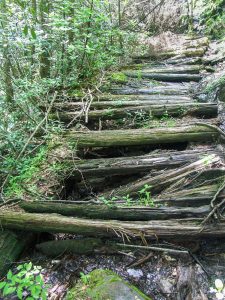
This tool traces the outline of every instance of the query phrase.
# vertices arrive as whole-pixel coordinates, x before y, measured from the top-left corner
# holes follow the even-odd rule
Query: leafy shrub
[[[47,290],[42,277],[41,272],[42,268],[38,266],[34,266],[30,261],[30,263],[26,263],[17,267],[18,272],[14,275],[10,269],[8,273],[5,281],[0,282],[0,292],[5,299],[11,295],[17,294],[18,299],[24,299],[28,300],[39,299],[43,300],[47,299]]]

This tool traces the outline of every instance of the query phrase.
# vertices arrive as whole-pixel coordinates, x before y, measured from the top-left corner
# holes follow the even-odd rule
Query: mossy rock
[[[96,300],[152,300],[145,295],[139,290],[135,286],[131,285],[125,281],[112,271],[108,270],[99,269],[93,271],[87,275],[86,275],[85,279],[85,283],[80,280],[68,293],[65,300],[83,300],[87,299]]]

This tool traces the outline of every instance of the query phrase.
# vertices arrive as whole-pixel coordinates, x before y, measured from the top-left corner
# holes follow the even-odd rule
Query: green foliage
[[[21,197],[25,191],[24,189],[35,192],[36,187],[32,185],[32,180],[36,179],[40,171],[40,168],[46,159],[47,151],[46,147],[42,146],[34,157],[33,156],[29,156],[22,158],[19,160],[14,160],[12,157],[8,156],[3,163],[4,167],[13,173],[9,176],[8,183],[5,190],[5,195],[9,197],[14,196]]]
[[[225,32],[225,11],[224,6],[225,8],[225,1],[223,0],[204,0],[204,6],[205,8],[201,16],[200,25],[204,25],[205,27],[205,33],[211,37],[214,38],[224,38]]]
[[[5,281],[0,282],[0,289],[2,296],[6,298],[10,295],[17,295],[17,299],[22,299],[31,300],[36,299],[47,300],[47,287],[45,286],[43,278],[41,272],[42,268],[38,266],[34,266],[30,261],[30,263],[26,263],[17,267],[17,272],[15,275],[10,269],[8,273]]]
[[[86,274],[85,274],[82,272],[80,272],[81,282],[82,280],[83,284],[88,285],[90,277],[90,275]]]
[[[111,81],[118,83],[126,83],[128,79],[127,78],[127,77],[124,73],[120,72],[114,72],[116,73],[112,73],[111,76]]]
[[[144,205],[145,206],[155,207],[155,204],[152,198],[151,197],[151,192],[149,191],[151,188],[152,187],[147,184],[146,183],[142,189],[138,191],[139,196],[139,200],[140,204]]]

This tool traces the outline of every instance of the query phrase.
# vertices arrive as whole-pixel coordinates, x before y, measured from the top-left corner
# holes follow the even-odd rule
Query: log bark
[[[1,230],[0,235],[0,277],[4,276],[7,272],[12,264],[13,263],[17,260],[20,255],[29,241],[30,241],[32,237],[30,233],[25,234],[20,232],[15,232],[7,230]]]
[[[72,130],[68,131],[64,136],[65,140],[77,146],[77,148],[92,147],[111,147],[124,146],[147,145],[165,143],[193,142],[196,141],[196,142],[211,141],[215,140],[219,135],[218,131],[215,130],[206,126],[198,125],[194,125],[192,126],[188,126],[169,128],[146,129],[124,130],[111,130],[84,132],[79,132]]]
[[[177,219],[190,218],[202,218],[206,216],[210,211],[210,206],[205,206],[198,208],[189,207],[187,208],[165,207],[155,208],[157,207],[127,206],[111,206],[101,204],[97,205],[91,204],[72,204],[44,202],[24,202],[20,204],[20,207],[24,209],[25,211],[33,213],[55,213],[60,214],[66,216],[81,217],[93,219],[102,219],[106,220],[109,219],[113,220],[132,221],[138,221],[161,220]]]
[[[223,221],[216,225],[208,225],[203,228],[200,224],[202,219],[170,220],[129,222],[115,221],[111,220],[105,221],[67,217],[51,214],[38,214],[9,211],[5,211],[0,213],[0,220],[2,228],[15,229],[26,231],[42,232],[63,233],[80,234],[85,236],[104,237],[124,237],[128,236],[131,238],[149,238],[153,239],[158,238],[177,238],[175,239],[183,238],[191,240],[194,238],[213,237],[225,237],[225,222]]]
[[[125,87],[111,86],[110,90],[107,91],[113,93],[111,94],[120,95],[136,95],[140,96],[145,95],[183,95],[188,93],[189,92],[189,88],[184,86],[179,86],[175,85],[177,86],[166,86],[150,87],[146,86],[134,87]]]
[[[125,74],[131,72],[136,72],[136,73],[140,72],[141,75],[146,73],[149,74],[153,73],[158,74],[158,73],[171,74],[199,74],[199,73],[203,68],[203,66],[201,65],[186,65],[182,64],[182,66],[173,66],[173,67],[165,65],[153,66],[146,64],[141,64],[143,65],[137,64],[139,65],[133,65],[129,66],[129,65],[126,67],[121,69]]]
[[[213,154],[206,157],[188,165],[171,171],[171,170],[167,171],[162,174],[152,177],[145,176],[141,179],[137,181],[132,182],[125,186],[121,186],[120,188],[116,189],[112,192],[104,193],[104,196],[107,197],[112,194],[115,195],[134,195],[146,185],[150,186],[149,190],[162,190],[162,187],[165,187],[193,173],[202,171],[210,168],[214,165],[222,164],[222,161],[220,157]]]
[[[190,74],[178,74],[156,73],[152,73],[145,71],[141,71],[140,73],[136,71],[129,71],[131,72],[125,71],[127,72],[124,72],[126,76],[134,78],[138,78],[138,77],[150,79],[155,80],[170,82],[184,82],[195,81],[197,82],[201,80],[202,79],[202,75]]]
[[[93,253],[97,249],[99,249],[104,246],[104,244],[102,240],[98,238],[83,238],[85,239],[65,240],[61,240],[44,242],[36,245],[36,249],[40,251],[46,255],[54,257],[57,257],[63,254],[71,254],[88,255]]]
[[[177,191],[172,193],[164,193],[160,196],[154,200],[154,202],[157,206],[158,204],[163,205],[181,207],[197,207],[207,205],[209,205],[220,185],[216,184],[211,184],[213,185],[205,185],[203,186],[190,189],[182,189],[181,191]],[[225,191],[224,191],[218,196],[218,200],[222,200],[225,196]]]
[[[198,104],[194,103],[186,104],[187,103],[179,104],[152,105],[144,106],[138,106],[112,109],[111,106],[111,101],[108,104],[108,109],[98,110],[90,110],[88,113],[88,120],[98,120],[100,117],[102,120],[111,119],[125,118],[135,116],[139,112],[145,115],[149,115],[153,117],[158,117],[163,116],[166,112],[169,116],[176,117],[181,117],[187,115],[204,118],[216,117],[218,112],[218,106],[215,104]],[[77,112],[59,112],[56,114],[50,116],[54,119],[59,119],[64,122],[68,122],[76,118],[85,118],[86,113],[81,111]],[[124,106],[124,104],[121,105]]]
[[[71,158],[71,165],[75,164],[76,168],[75,168],[70,172],[72,177],[79,179],[91,177],[97,177],[119,175],[131,174],[150,171],[152,169],[156,170],[171,169],[176,168],[195,161],[203,157],[215,153],[213,154],[221,155],[221,153],[214,148],[202,149],[200,148],[196,150],[177,151],[179,152],[168,151],[166,152],[161,151],[155,154],[154,153],[146,155],[129,157],[109,158],[93,159],[77,161],[75,162]]]

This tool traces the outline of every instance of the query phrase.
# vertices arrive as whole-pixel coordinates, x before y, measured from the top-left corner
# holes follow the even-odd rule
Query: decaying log
[[[214,165],[219,164],[222,162],[220,157],[216,155],[212,154],[205,157],[188,165],[171,171],[171,170],[166,171],[162,174],[152,177],[146,176],[139,180],[134,182],[132,182],[127,185],[114,190],[113,192],[108,193],[104,193],[104,196],[108,196],[112,194],[115,195],[134,195],[146,185],[149,185],[149,189],[154,190],[158,190],[171,184],[193,173],[202,171],[210,168]]]
[[[174,67],[162,65],[157,66],[153,66],[146,64],[141,64],[143,65],[137,64],[139,65],[133,65],[122,68],[122,71],[126,73],[127,72],[135,72],[141,75],[146,73],[148,74],[153,73],[158,74],[156,73],[171,74],[199,74],[199,73],[203,68],[203,66],[199,65],[186,65],[182,64],[182,66],[174,66]]]
[[[158,153],[152,153],[147,155],[127,157],[111,158],[91,159],[75,161],[71,158],[71,165],[74,165],[74,169],[70,171],[71,177],[78,179],[93,177],[109,176],[117,175],[132,174],[142,172],[146,172],[152,169],[157,170],[168,169],[172,169],[195,161],[205,156],[212,154],[216,154],[220,156],[222,154],[214,148],[210,148],[202,149],[201,148],[194,150],[176,151],[169,151],[165,152],[161,151]]]
[[[173,117],[180,117],[188,115],[196,117],[206,118],[211,117],[216,117],[218,112],[218,106],[215,104],[198,104],[194,103],[186,104],[187,103],[179,104],[151,105],[144,106],[142,102],[143,106],[139,106],[120,108],[113,109],[111,108],[100,110],[90,110],[88,113],[88,120],[98,120],[100,117],[102,120],[109,119],[115,119],[133,117],[139,113],[153,117],[159,117],[164,115],[165,113]],[[59,112],[51,117],[55,119],[59,119],[64,122],[68,122],[74,119],[74,118],[78,119],[87,117],[85,111],[81,111],[77,112]],[[112,103],[108,103],[108,107],[110,107]],[[122,104],[123,107],[126,104]]]
[[[215,185],[203,185],[203,186],[191,189],[183,189],[179,191],[171,193],[163,193],[160,197],[155,199],[154,201],[157,206],[159,204],[164,205],[180,207],[198,207],[204,205],[210,205],[210,203],[213,197],[218,189],[218,184],[213,184]],[[221,200],[225,197],[225,192],[221,193],[218,199]]]
[[[101,239],[97,238],[83,238],[85,239],[61,240],[44,242],[36,245],[36,249],[47,255],[54,257],[58,257],[60,255],[69,253],[76,254],[85,255],[92,254],[96,249],[100,250],[104,245],[103,241]]]
[[[170,73],[172,74],[166,73],[156,73],[146,72],[142,70],[143,71],[137,72],[139,71],[126,71],[124,72],[126,76],[134,78],[140,78],[138,77],[144,78],[162,81],[171,82],[180,82],[199,81],[202,79],[202,75],[192,74],[176,74]]]
[[[126,238],[127,235],[131,238],[149,238],[153,239],[158,238],[177,238],[175,239],[183,238],[188,239],[208,237],[221,237],[225,236],[225,222],[223,221],[216,225],[215,224],[206,226],[203,228],[199,225],[201,219],[169,220],[152,221],[126,222],[109,220],[107,221],[94,220],[68,217],[52,214],[38,214],[9,211],[0,212],[0,220],[2,228],[12,229],[16,229],[24,231],[45,232],[80,234],[85,236],[104,237],[121,237]]]
[[[19,205],[26,211],[33,213],[56,213],[67,216],[83,217],[93,219],[102,219],[106,220],[109,219],[113,220],[132,221],[136,221],[161,220],[189,218],[201,218],[206,216],[210,211],[210,206],[205,206],[198,208],[189,207],[187,208],[165,207],[155,208],[157,207],[129,206],[111,206],[100,204],[101,205],[87,204],[69,204],[61,203],[41,202],[35,201],[37,202],[24,202]]]
[[[124,130],[111,130],[84,132],[78,132],[74,130],[69,130],[64,136],[65,139],[72,144],[72,143],[78,147],[76,148],[93,147],[109,147],[143,145],[147,145],[165,143],[193,142],[196,141],[200,142],[205,141],[212,141],[216,139],[219,135],[217,131],[205,126],[197,125],[195,126],[188,126],[169,128],[146,129]]]
[[[175,86],[158,86],[150,87],[146,86],[134,87],[124,87],[112,86],[111,85],[110,90],[107,91],[115,95],[135,95],[139,96],[146,95],[144,96],[151,95],[184,95],[188,93],[190,88],[191,87],[184,86],[183,84],[178,86],[177,82]]]
[[[12,264],[16,261],[24,249],[27,244],[31,239],[32,238],[30,233],[26,233],[26,234],[19,232],[15,232],[7,230],[1,230],[0,235],[0,277],[4,276],[7,272]]]

